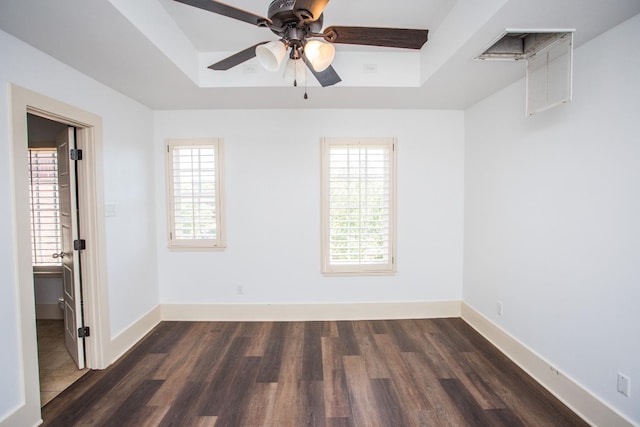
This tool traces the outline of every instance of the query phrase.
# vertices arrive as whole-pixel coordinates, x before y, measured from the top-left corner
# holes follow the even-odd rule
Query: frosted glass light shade
[[[331,44],[321,42],[317,40],[311,40],[306,43],[304,49],[305,55],[308,60],[316,72],[321,72],[328,68],[333,60],[335,55],[335,47]]]
[[[274,71],[278,70],[283,59],[286,53],[286,45],[281,41],[273,41],[256,47],[256,57],[263,67],[269,71]]]
[[[306,82],[306,72],[305,65],[303,61],[299,59],[298,60],[288,59],[286,64],[283,78],[287,82],[293,84],[294,80],[296,81],[298,85],[304,85]]]

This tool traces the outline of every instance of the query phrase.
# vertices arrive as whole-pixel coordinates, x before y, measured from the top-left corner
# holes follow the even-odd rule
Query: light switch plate
[[[621,373],[617,373],[617,391],[623,395],[627,397],[630,397],[630,378],[625,375]]]
[[[105,204],[105,217],[115,217],[116,215],[116,205],[114,204]]]

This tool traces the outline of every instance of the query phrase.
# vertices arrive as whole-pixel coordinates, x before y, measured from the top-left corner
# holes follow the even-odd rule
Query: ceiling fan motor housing
[[[282,37],[289,28],[296,27],[304,27],[307,32],[319,32],[322,28],[323,15],[322,14],[314,21],[310,12],[302,9],[294,10],[296,0],[275,0],[270,3],[268,10],[268,17],[272,22],[270,29],[276,34]]]

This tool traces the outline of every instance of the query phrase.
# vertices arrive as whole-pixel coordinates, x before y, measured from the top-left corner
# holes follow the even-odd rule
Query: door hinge
[[[82,154],[83,154],[81,149],[71,149],[70,152],[70,156],[71,160],[77,161],[82,160]]]
[[[78,240],[74,240],[73,244],[74,250],[78,250],[77,251],[86,249],[86,242],[84,239],[80,239]]]
[[[90,329],[88,326],[85,326],[78,328],[78,336],[79,338],[83,338],[90,337]]]

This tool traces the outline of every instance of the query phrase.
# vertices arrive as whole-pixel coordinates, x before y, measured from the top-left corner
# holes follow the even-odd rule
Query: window
[[[167,150],[169,229],[169,246],[173,248],[223,248],[225,244],[223,213],[222,172],[221,168],[223,149],[222,141],[218,139],[185,139],[185,140],[168,140]]]
[[[396,144],[394,139],[324,139],[322,144],[322,271],[326,274],[392,274],[395,270],[395,152]]]
[[[59,201],[58,178],[57,153],[55,148],[46,149],[29,149],[30,206],[32,249],[32,266],[56,266],[61,264],[59,258],[55,259],[51,256],[62,251],[61,230],[59,216]]]

